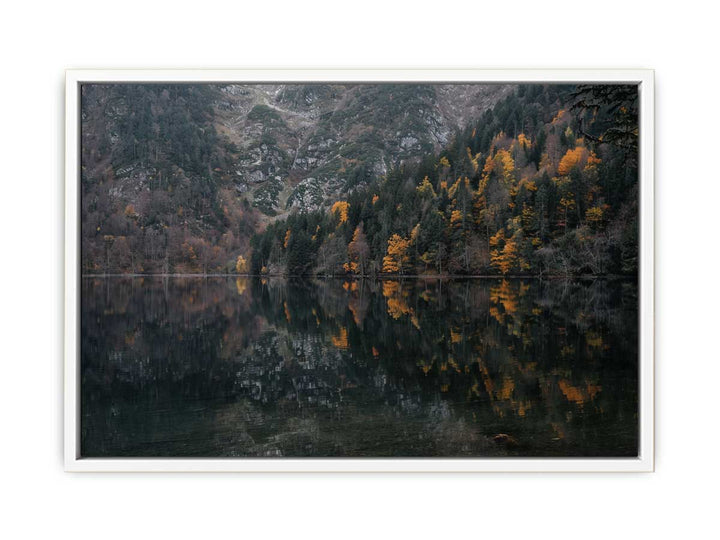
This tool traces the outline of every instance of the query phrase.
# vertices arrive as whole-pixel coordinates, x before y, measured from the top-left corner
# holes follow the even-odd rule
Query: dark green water
[[[322,456],[345,457],[402,456],[636,456],[638,441],[637,285],[628,281],[447,280],[358,281],[155,277],[151,278],[86,278],[82,279],[81,392],[81,450],[84,457],[143,456]]]

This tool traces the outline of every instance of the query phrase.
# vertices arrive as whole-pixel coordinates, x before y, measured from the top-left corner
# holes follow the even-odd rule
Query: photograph
[[[600,458],[637,459],[641,453],[640,347],[641,333],[641,85],[637,82],[577,81],[239,81],[97,80],[77,83],[78,184],[76,458],[221,458],[241,461],[305,458],[477,459],[490,460]]]

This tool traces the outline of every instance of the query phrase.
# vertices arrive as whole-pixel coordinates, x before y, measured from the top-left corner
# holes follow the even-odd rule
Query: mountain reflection
[[[452,280],[306,280],[239,278],[87,278],[82,280],[81,391],[81,444],[83,456],[240,456],[637,456],[638,427],[637,402],[637,285],[630,281]]]

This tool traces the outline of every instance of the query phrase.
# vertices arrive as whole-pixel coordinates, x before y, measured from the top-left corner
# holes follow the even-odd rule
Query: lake
[[[636,281],[614,280],[425,279],[371,280],[202,277],[85,277],[81,284],[81,453],[82,457],[159,456],[210,457],[419,457],[423,456],[500,457],[636,456],[638,452],[638,294]]]

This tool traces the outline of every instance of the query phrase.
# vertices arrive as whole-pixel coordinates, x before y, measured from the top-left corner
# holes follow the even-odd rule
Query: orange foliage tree
[[[561,176],[567,176],[574,167],[579,165],[586,153],[586,149],[578,145],[575,149],[569,149],[563,157],[562,157],[558,166],[558,174]]]
[[[348,246],[348,250],[349,262],[344,264],[344,269],[349,272],[364,274],[366,269],[367,261],[370,254],[370,250],[366,236],[363,231],[362,222],[355,230],[351,241]]]
[[[248,267],[246,259],[241,255],[238,255],[236,263],[236,272],[239,273],[246,273]]]
[[[339,216],[339,224],[347,222],[348,218],[349,203],[345,201],[336,201],[331,208],[331,214]]]
[[[491,265],[496,268],[505,276],[518,262],[518,247],[516,241],[512,237],[506,240],[504,229],[500,229],[497,233],[490,238],[490,244],[492,248],[490,253]]]
[[[409,245],[409,241],[396,234],[393,234],[388,241],[387,255],[383,259],[382,271],[389,273],[402,273],[409,261],[408,251]]]

